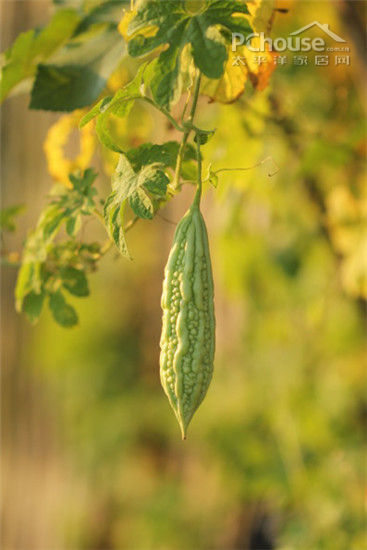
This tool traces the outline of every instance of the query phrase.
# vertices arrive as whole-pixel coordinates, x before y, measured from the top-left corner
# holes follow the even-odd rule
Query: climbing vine
[[[206,144],[214,134],[214,129],[197,127],[196,120],[200,94],[213,100],[231,104],[241,95],[248,80],[256,91],[265,88],[274,67],[270,53],[267,63],[255,67],[248,51],[243,49],[243,63],[237,64],[231,45],[233,32],[246,37],[261,26],[269,27],[274,11],[270,2],[233,0],[145,0],[130,4],[126,1],[114,0],[79,5],[77,9],[64,2],[55,3],[55,15],[43,30],[23,32],[5,54],[1,92],[2,99],[17,92],[23,84],[32,81],[29,108],[65,112],[48,132],[44,147],[50,174],[55,182],[35,228],[29,231],[23,249],[15,292],[17,310],[24,313],[33,324],[37,321],[46,302],[56,322],[65,327],[74,327],[78,322],[77,312],[67,299],[68,294],[83,298],[89,295],[88,276],[99,267],[101,259],[114,245],[125,259],[132,258],[126,235],[139,220],[153,220],[162,207],[179,194],[184,184],[199,185],[196,206],[202,194],[201,164]],[[154,109],[179,135],[180,139],[157,144],[144,143],[132,148],[123,147],[113,126],[123,124],[136,103],[143,103]],[[98,174],[90,165],[97,145],[97,137],[103,151],[112,153],[115,162],[109,194],[100,196],[95,185]],[[204,382],[197,370],[205,367],[211,373],[214,349],[210,344],[209,357],[194,358],[199,395],[190,406],[178,405],[185,427],[204,395],[210,379],[209,373]],[[203,304],[204,314],[212,319],[207,327],[201,327],[200,306],[194,281],[195,301],[187,300],[180,305],[178,298],[181,291],[177,289],[176,313],[180,316],[180,307],[196,313],[197,319],[186,330],[214,329],[212,303]],[[96,217],[106,229],[106,240],[102,242],[83,242],[81,231],[87,218]],[[80,131],[80,154],[72,160],[66,157],[65,148],[71,133],[78,126]],[[176,284],[185,287],[187,277],[194,277],[204,285],[200,258],[195,260],[193,275],[183,270]],[[173,385],[178,382],[187,362],[179,348],[180,366],[174,358],[170,379]],[[137,68],[134,77],[126,82],[123,64],[125,58],[136,59]],[[210,166],[204,181],[217,186],[219,171]],[[2,213],[11,229],[17,209]],[[196,246],[194,237],[190,237],[193,248],[190,253],[198,253],[206,238]],[[211,271],[209,253],[207,248],[204,253],[206,270]],[[194,383],[189,374],[182,384],[187,388]],[[206,235],[204,222],[200,214],[201,233]],[[191,332],[193,350],[198,336]],[[173,337],[167,327],[167,342]],[[212,293],[203,300],[213,301]]]

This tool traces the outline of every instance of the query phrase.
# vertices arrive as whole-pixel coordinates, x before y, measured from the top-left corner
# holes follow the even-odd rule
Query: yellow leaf
[[[131,37],[128,36],[128,28],[130,21],[134,18],[136,14],[136,10],[130,10],[128,11],[124,10],[124,12],[117,29],[127,43]]]
[[[250,15],[249,19],[254,32],[262,32],[267,33],[271,30],[271,26],[274,12],[275,4],[275,0],[249,0],[246,2]]]
[[[260,53],[251,51],[245,47],[241,47],[235,52],[229,51],[229,56],[225,68],[223,76],[219,79],[215,80],[204,77],[202,83],[201,93],[208,96],[214,101],[222,103],[230,103],[235,101],[241,96],[244,91],[246,83],[249,80],[255,89],[259,91],[264,90],[267,86],[272,73],[275,69],[274,56],[273,52],[268,51]],[[255,46],[258,38],[254,37],[251,44]]]
[[[248,76],[247,66],[242,64],[235,65],[238,54],[230,50],[228,60],[226,64],[223,76],[219,79],[210,79],[206,77],[202,77],[201,93],[210,97],[213,101],[217,101],[223,103],[230,103],[236,100],[243,92]]]
[[[78,131],[78,125],[82,116],[87,111],[83,110],[76,110],[73,113],[61,116],[57,122],[49,129],[44,144],[44,149],[46,156],[49,172],[54,179],[71,188],[71,186],[68,175],[77,169],[83,170],[88,167],[93,156],[95,148],[94,124],[89,124]],[[73,159],[66,158],[65,153],[65,149],[73,130],[78,132],[80,142],[80,153]]]
[[[256,90],[260,91],[265,89],[268,84],[271,74],[275,68],[273,53],[268,51],[258,54],[250,51],[246,48],[237,48],[237,52],[233,52],[230,48],[228,59],[223,76],[219,79],[209,79],[203,75],[202,82],[201,93],[208,96],[214,101],[225,103],[230,103],[235,101],[244,91],[247,80],[249,80]],[[268,31],[271,25],[274,10],[275,0],[253,0],[247,4],[250,12],[249,18],[252,28],[257,32]],[[125,11],[117,29],[123,37],[127,43],[133,36],[128,34],[128,28],[129,24],[136,14],[136,10]],[[144,36],[154,36],[157,31],[157,26],[145,27],[143,31]],[[256,55],[262,57],[264,61],[256,64],[254,59]],[[258,38],[254,37],[252,40],[252,45],[256,45]]]
[[[118,28],[119,33],[120,33],[126,42],[128,42],[133,38],[134,34],[129,34],[128,27],[130,23],[137,13],[137,9],[133,9],[128,11],[124,10],[123,16],[119,23]],[[147,26],[137,32],[146,37],[155,35],[159,27],[151,25],[152,26]]]
[[[270,78],[276,67],[275,61],[276,53],[267,49],[265,52],[253,52],[244,47],[244,57],[245,55],[249,78],[253,86],[256,90],[261,91],[265,89],[269,83]],[[252,46],[258,46],[259,39],[258,37],[254,37],[251,42]]]

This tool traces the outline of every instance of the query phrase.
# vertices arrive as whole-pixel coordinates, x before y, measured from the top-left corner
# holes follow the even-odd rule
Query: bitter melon
[[[183,439],[185,439],[188,425],[197,409],[205,396],[212,377],[215,346],[215,325],[213,280],[207,232],[204,220],[199,207],[199,201],[196,200],[177,226],[172,247],[165,270],[161,303],[163,311],[163,322],[161,339],[160,374],[162,385],[179,422]]]

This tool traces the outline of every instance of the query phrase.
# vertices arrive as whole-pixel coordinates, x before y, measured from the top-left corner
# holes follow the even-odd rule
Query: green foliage
[[[32,91],[30,108],[58,111],[70,111],[89,105],[95,101],[104,89],[109,75],[117,65],[123,53],[120,37],[116,29],[108,23],[94,25],[83,34],[80,34],[82,26],[76,30],[76,34],[54,60],[53,64],[47,65],[39,64]]]
[[[159,145],[148,143],[143,144],[137,148],[129,150],[126,155],[134,170],[139,171],[144,166],[157,163],[165,166],[168,168],[174,169],[176,164],[179,151],[179,143],[175,141],[171,141]],[[190,144],[185,149],[184,157],[183,159],[185,163],[196,159],[196,153],[194,147]]]
[[[65,191],[50,201],[56,206],[56,219],[59,218],[66,223],[66,231],[71,237],[80,229],[80,215],[92,215],[95,206],[95,197],[98,191],[92,186],[97,175],[93,170],[87,169],[82,176],[70,174],[69,178],[72,185],[71,191]]]
[[[75,296],[84,297],[89,295],[89,290],[86,275],[88,271],[93,271],[100,256],[100,246],[96,244],[84,244],[77,242],[75,238],[81,227],[82,216],[90,216],[96,208],[94,198],[97,192],[93,185],[96,175],[92,170],[86,170],[83,175],[70,175],[72,189],[51,197],[50,203],[43,211],[36,227],[29,235],[25,243],[21,267],[19,271],[15,294],[17,310],[24,312],[32,323],[37,321],[41,313],[45,296],[49,295],[49,306],[56,321],[66,327],[74,326],[77,322],[77,315],[73,307],[66,302],[60,287]],[[55,239],[64,224],[69,240],[56,243]]]
[[[195,13],[190,13],[190,4],[180,0],[175,0],[167,2],[156,2],[151,0],[141,4],[138,8],[137,14],[129,24],[128,33],[132,37],[128,46],[129,54],[134,57],[139,57],[147,54],[168,43],[168,49],[164,50],[152,64],[150,84],[155,101],[163,107],[169,107],[173,99],[177,97],[177,87],[179,86],[180,60],[185,45],[190,45],[193,58],[196,66],[205,75],[210,78],[218,78],[223,74],[225,62],[228,56],[226,44],[232,32],[240,32],[246,34],[252,31],[247,20],[240,15],[249,13],[244,3],[233,0],[228,1],[216,0],[205,5],[205,8]],[[153,27],[157,31],[153,34],[145,32]]]
[[[365,385],[363,370],[365,346],[365,189],[362,164],[365,145],[362,110],[347,67],[283,67],[271,92],[246,94],[233,106],[213,108],[200,101],[201,118],[209,128],[218,127],[216,134],[196,127],[195,112],[200,91],[206,88],[199,74],[216,79],[221,76],[228,56],[230,32],[250,33],[245,2],[221,0],[208,2],[138,1],[126,38],[132,56],[147,58],[127,85],[118,89],[106,80],[126,49],[116,27],[124,2],[56,2],[73,8],[69,27],[50,33],[54,20],[44,30],[22,34],[7,55],[3,71],[4,97],[22,80],[35,77],[31,107],[66,110],[88,105],[90,111],[82,118],[81,127],[94,119],[100,143],[119,155],[111,189],[99,200],[94,187],[94,171],[70,174],[70,188],[55,188],[36,226],[26,240],[16,290],[17,307],[35,324],[46,303],[57,323],[68,328],[79,323],[73,301],[90,295],[90,276],[113,243],[129,259],[125,233],[138,219],[149,220],[181,190],[183,182],[199,180],[201,155],[196,155],[191,137],[220,168],[208,166],[204,180],[214,186],[221,202],[211,201],[208,213],[212,234],[218,310],[219,340],[215,379],[185,449],[180,448],[156,380],[157,363],[158,281],[164,259],[157,251],[162,248],[162,224],[149,224],[150,230],[136,236],[139,262],[109,264],[94,280],[98,288],[92,300],[79,300],[84,330],[61,335],[47,322],[32,334],[38,343],[29,352],[44,369],[47,389],[54,398],[52,413],[60,420],[60,437],[83,482],[91,484],[82,506],[83,521],[76,520],[69,494],[61,504],[67,542],[59,547],[170,548],[247,548],[258,528],[258,516],[272,523],[271,546],[282,548],[322,548],[328,550],[364,547],[362,504]],[[161,143],[150,143],[153,137],[137,131],[130,115],[132,107],[139,114],[140,105],[155,109],[152,119]],[[105,243],[85,242],[83,219],[93,216],[105,225],[109,237]],[[169,344],[176,345],[176,328],[193,330],[192,347],[201,342],[194,323],[182,327],[174,301],[165,304],[176,320],[167,322]],[[260,170],[241,171],[237,165],[251,166],[270,152],[279,165],[279,174],[270,179]],[[183,288],[174,281],[176,297],[200,290],[202,271]],[[18,208],[4,210],[1,227],[13,231]],[[124,147],[112,132],[114,123],[128,130]],[[312,18],[327,20],[322,9],[315,4]],[[192,406],[197,404],[187,383],[183,392]],[[297,25],[284,29],[289,33],[309,19],[302,13]],[[166,382],[172,397],[182,386]],[[122,66],[131,74],[136,68],[131,59]],[[184,252],[195,255],[199,249],[187,245]],[[231,88],[234,76],[226,72],[227,86]],[[319,94],[314,95],[315,81],[322,83]],[[264,1],[250,5],[262,12]],[[210,96],[227,96],[228,88]],[[204,309],[194,307],[198,319]]]
[[[46,27],[40,32],[33,30],[21,34],[6,55],[6,63],[2,70],[1,101],[5,98],[17,84],[26,79],[35,76],[32,88],[30,108],[57,111],[69,111],[89,105],[96,100],[105,87],[108,77],[120,61],[123,54],[123,47],[117,26],[124,1],[116,0],[103,2],[98,6],[89,8],[85,6],[81,10],[64,8],[59,9]],[[50,60],[50,64],[45,64],[45,60]]]
[[[63,9],[56,12],[47,27],[38,32],[34,29],[20,34],[12,46],[5,54],[5,64],[1,72],[1,90],[0,99],[3,100],[19,82],[34,75],[40,62],[44,61],[49,57],[70,38],[80,21],[80,17],[76,11],[68,9]]]
[[[106,81],[88,67],[76,65],[59,66],[55,65],[45,65],[39,64],[30,102],[30,108],[35,109],[58,111],[69,111],[83,107],[92,103],[104,88]]]
[[[154,203],[153,201],[165,196],[169,180],[165,173],[162,169],[164,166],[158,163],[146,165],[137,172],[134,171],[126,156],[121,153],[112,182],[112,192],[106,200],[104,210],[104,216],[109,233],[120,251],[123,255],[128,256],[123,225],[123,214],[126,200],[137,217],[145,219],[152,219],[155,212]]]

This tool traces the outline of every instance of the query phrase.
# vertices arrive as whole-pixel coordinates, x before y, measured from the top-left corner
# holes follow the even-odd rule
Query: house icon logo
[[[301,28],[291,33],[290,32],[290,36],[296,36],[311,28],[315,26],[317,27],[330,37],[330,38],[339,43],[344,43],[347,41],[342,38],[332,31],[330,29],[328,24],[321,24],[321,23],[317,21],[313,21],[313,22],[308,24]]]

